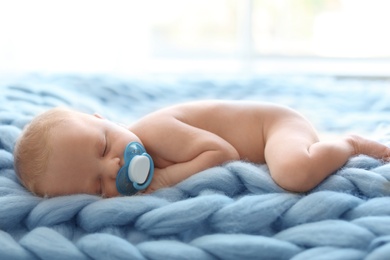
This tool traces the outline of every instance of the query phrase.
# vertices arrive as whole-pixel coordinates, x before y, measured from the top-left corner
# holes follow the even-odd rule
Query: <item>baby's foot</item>
[[[351,145],[354,151],[353,155],[363,154],[366,155],[373,157],[377,159],[381,159],[385,161],[390,161],[390,148],[378,142],[371,140],[365,138],[357,135],[351,135],[347,137],[346,136],[346,141]]]

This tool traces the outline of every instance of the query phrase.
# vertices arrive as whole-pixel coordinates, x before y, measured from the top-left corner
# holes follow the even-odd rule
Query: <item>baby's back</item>
[[[188,103],[175,106],[165,110],[170,113],[183,122],[192,126],[209,131],[219,136],[227,141],[237,149],[241,159],[259,163],[265,163],[264,150],[266,137],[269,126],[274,120],[286,112],[293,112],[288,109],[271,104],[245,101],[200,101],[198,102]]]

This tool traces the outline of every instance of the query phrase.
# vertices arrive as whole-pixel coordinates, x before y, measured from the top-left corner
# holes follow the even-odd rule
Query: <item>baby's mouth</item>
[[[140,143],[136,142],[130,142],[126,147],[124,153],[124,163],[118,172],[116,179],[116,185],[117,189],[120,194],[128,196],[133,195],[140,191],[145,190],[150,184],[153,177],[154,171],[154,164],[151,156],[147,153],[145,149]]]

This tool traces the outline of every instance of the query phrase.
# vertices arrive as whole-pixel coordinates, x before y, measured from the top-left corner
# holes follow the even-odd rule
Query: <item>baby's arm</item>
[[[174,163],[166,167],[162,168],[156,167],[154,177],[151,184],[146,192],[151,192],[160,188],[172,186],[205,169],[219,165],[226,162],[239,159],[239,155],[236,149],[230,143],[218,136],[212,133],[189,125],[179,121],[177,121],[173,124],[174,128],[169,129],[170,127],[165,128],[165,131],[171,131],[170,135],[158,144],[163,155],[170,161],[174,161]]]
[[[147,191],[149,192],[154,191],[160,188],[172,186],[186,179],[194,174],[211,167],[219,165],[224,162],[239,159],[232,155],[226,154],[222,151],[209,151],[211,150],[203,152],[193,159],[187,162],[177,163],[162,169],[155,168],[155,175],[150,186]]]

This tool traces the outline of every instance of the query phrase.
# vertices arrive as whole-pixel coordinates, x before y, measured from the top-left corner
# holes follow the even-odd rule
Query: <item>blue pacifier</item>
[[[123,195],[133,195],[139,191],[147,188],[150,184],[153,177],[154,171],[154,164],[151,156],[147,153],[145,149],[140,143],[136,142],[130,142],[126,147],[124,153],[124,159],[125,163],[120,169],[117,175],[116,180],[116,186],[119,193]]]

